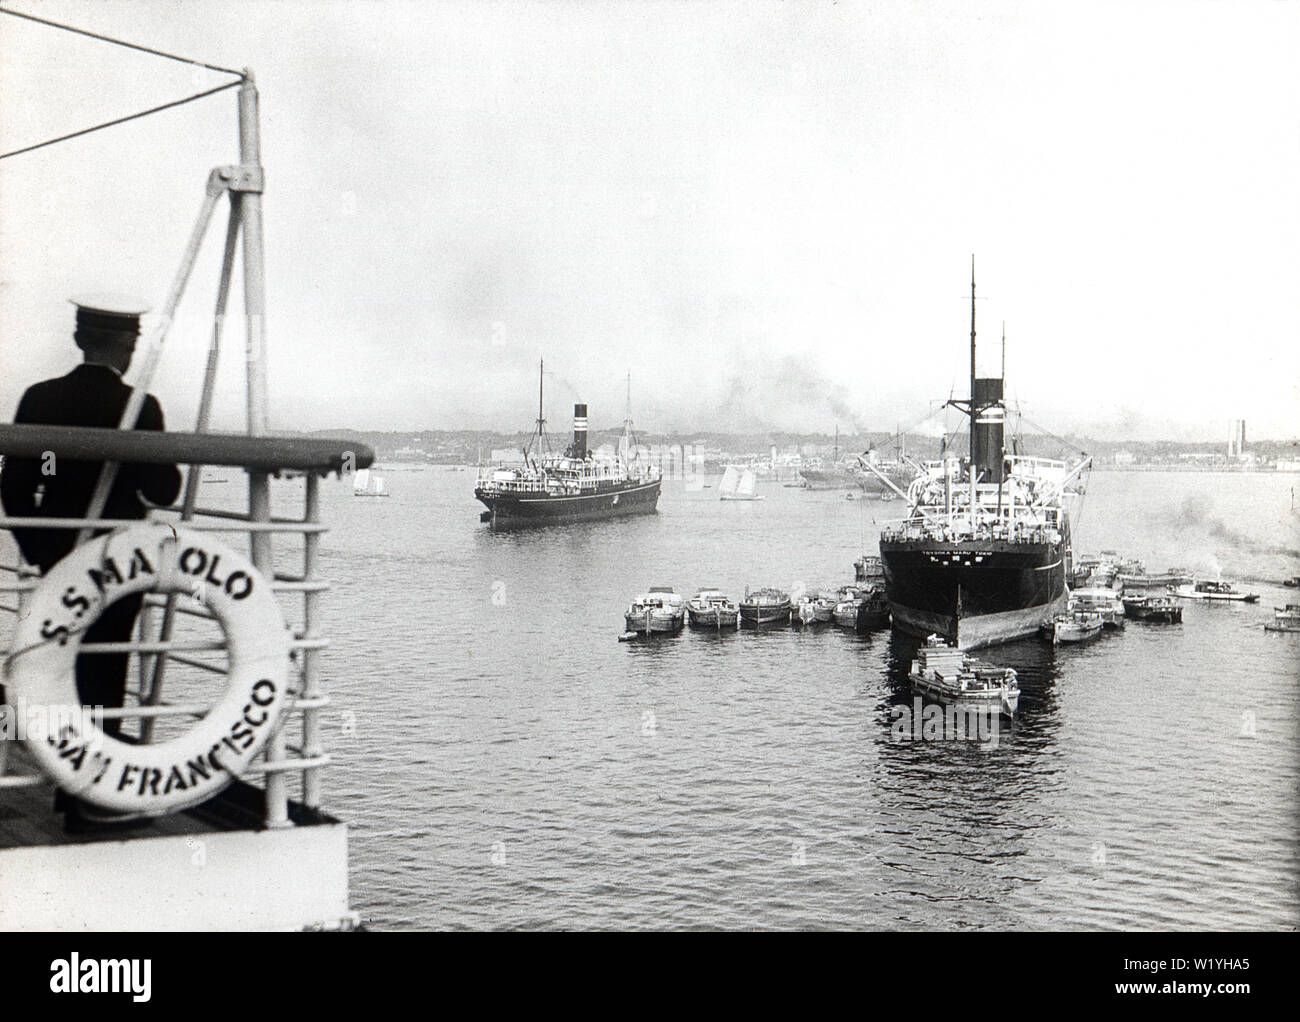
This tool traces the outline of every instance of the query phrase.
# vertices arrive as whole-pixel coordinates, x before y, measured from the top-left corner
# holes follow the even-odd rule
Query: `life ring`
[[[288,694],[289,636],[280,608],[265,578],[241,555],[207,533],[158,523],[138,523],[88,541],[55,565],[42,580],[18,623],[4,672],[6,695],[28,718],[27,745],[41,769],[64,791],[102,808],[135,816],[153,816],[177,811],[209,799],[242,773],[276,728]],[[229,650],[227,687],[223,695],[187,733],[159,744],[131,744],[104,733],[79,699],[74,667],[85,630],[118,598],[142,592],[175,593],[198,600],[219,622]]]

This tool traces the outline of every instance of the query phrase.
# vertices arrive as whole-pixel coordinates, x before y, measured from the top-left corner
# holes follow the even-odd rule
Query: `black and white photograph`
[[[1300,6],[1289,1],[561,0],[0,0],[0,930],[12,934],[348,932],[363,956],[373,933],[720,931],[965,935],[948,951],[980,961],[991,934],[1277,934],[1300,925],[1300,77]],[[1123,943],[1095,984],[1116,998],[1171,994],[1239,1003],[1252,993],[1249,955],[1223,940],[1213,961],[1171,940],[1160,958]],[[145,974],[61,943],[41,988],[147,999]]]

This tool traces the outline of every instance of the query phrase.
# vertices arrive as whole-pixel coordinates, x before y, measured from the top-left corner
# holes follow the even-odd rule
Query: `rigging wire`
[[[39,17],[5,7],[0,7],[0,14],[5,14],[141,52],[217,72],[233,75],[242,79],[244,72],[187,58],[181,56],[90,31]]]
[[[5,7],[0,7],[0,13],[170,60],[213,71],[234,76],[234,80],[183,98],[1,154],[0,160],[19,155],[180,106],[242,84],[246,77],[244,72],[186,58],[181,56],[39,17]]]
[[[193,95],[145,110],[37,143],[12,151],[0,154],[0,160],[19,155],[137,119],[207,97],[242,84],[242,78]]]
[[[1027,424],[1041,433],[1058,442],[1063,446],[1080,454],[1087,455],[1086,451],[1062,437],[1053,433],[1040,425],[1030,420],[1021,413],[1020,416],[1020,421]]]

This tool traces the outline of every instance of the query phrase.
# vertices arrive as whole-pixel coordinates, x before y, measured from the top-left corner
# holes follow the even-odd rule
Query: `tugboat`
[[[695,628],[712,628],[718,630],[725,628],[737,628],[739,619],[739,611],[737,605],[720,590],[715,588],[702,588],[686,606],[690,625]]]
[[[1259,601],[1259,595],[1238,590],[1231,583],[1219,581],[1205,580],[1169,588],[1170,592],[1177,597],[1200,600],[1253,603]]]
[[[1122,601],[1127,616],[1138,620],[1155,621],[1167,623],[1182,623],[1182,606],[1173,597],[1156,595],[1145,596],[1125,596]]]
[[[681,631],[685,617],[685,607],[681,596],[670,587],[651,587],[648,593],[635,597],[625,614],[627,632],[648,635],[656,633],[675,634]]]
[[[739,605],[740,627],[758,629],[765,625],[782,625],[790,623],[791,601],[788,594],[778,589],[765,587],[751,593],[748,589]]]
[[[1265,624],[1265,631],[1284,632],[1300,632],[1300,604],[1288,604],[1284,607],[1275,608],[1275,621]]]
[[[1072,463],[1004,451],[1004,377],[977,378],[975,367],[975,282],[972,264],[970,399],[947,402],[965,413],[971,421],[969,456],[960,460],[951,454],[924,465],[924,473],[910,484],[906,493],[893,488],[910,503],[906,520],[883,531],[879,543],[893,625],[917,636],[942,635],[962,649],[973,649],[1034,634],[1042,623],[1065,609],[1072,554],[1069,509],[1079,493],[1072,489],[1093,460],[1087,455]]]
[[[986,665],[935,635],[930,635],[918,650],[917,658],[912,664],[909,679],[914,690],[945,704],[966,705],[992,710],[996,708],[1002,715],[1013,717],[1018,707],[1020,692],[1016,671],[1011,668]]]
[[[604,519],[656,512],[661,486],[661,475],[649,466],[637,464],[629,404],[620,451],[614,459],[596,457],[588,448],[587,404],[575,404],[572,442],[558,457],[547,453],[544,427],[542,387],[543,367],[539,362],[539,399],[537,427],[522,466],[495,466],[479,468],[474,496],[488,508],[480,516],[493,530]]]

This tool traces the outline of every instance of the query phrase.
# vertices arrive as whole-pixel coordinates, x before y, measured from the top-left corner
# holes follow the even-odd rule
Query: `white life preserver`
[[[175,812],[210,798],[243,772],[276,728],[288,694],[289,637],[281,610],[265,578],[245,558],[207,533],[158,523],[139,523],[96,538],[75,549],[44,576],[18,623],[4,673],[6,696],[28,718],[27,745],[40,768],[63,790],[102,808],[139,817]],[[208,713],[185,734],[159,744],[131,744],[105,734],[82,704],[76,687],[75,664],[85,631],[117,598],[142,592],[177,593],[199,600],[221,625],[229,650],[227,688]]]

